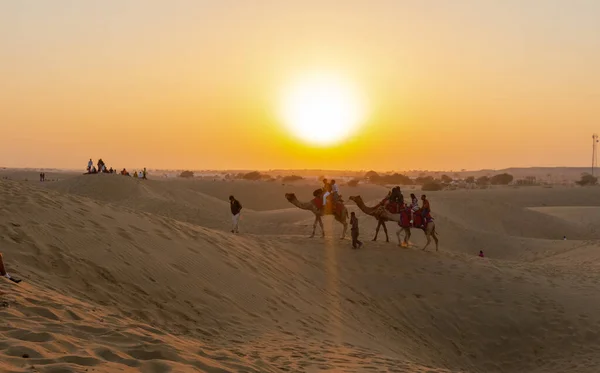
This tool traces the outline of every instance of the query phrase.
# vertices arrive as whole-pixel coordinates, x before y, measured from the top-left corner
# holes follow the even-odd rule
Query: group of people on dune
[[[394,187],[379,204],[388,210],[397,213],[403,210],[410,210],[411,216],[410,224],[412,224],[414,220],[414,214],[419,213],[422,218],[421,222],[425,222],[431,211],[430,203],[425,194],[421,195],[422,206],[419,206],[419,201],[414,193],[410,193],[411,200],[409,204],[405,203],[404,197],[399,186]]]
[[[100,158],[97,163],[97,168],[93,163],[92,159],[88,160],[87,171],[85,174],[95,174],[102,173],[115,174],[118,172],[111,167],[108,169],[104,161]],[[133,175],[134,178],[147,179],[147,171],[145,167],[143,170],[138,172],[134,170]],[[131,176],[129,172],[124,167],[120,173],[120,174],[124,176]]]

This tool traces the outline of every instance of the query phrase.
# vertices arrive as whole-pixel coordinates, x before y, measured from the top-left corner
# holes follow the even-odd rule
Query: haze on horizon
[[[86,2],[59,0],[51,2],[0,0],[0,70],[3,79],[0,94],[0,166],[84,168],[88,159],[103,157],[111,167],[131,167],[215,169],[471,169],[540,166],[581,166],[589,163],[592,132],[599,132],[600,110],[600,2],[591,0],[473,1],[288,1],[170,1],[112,0]],[[279,114],[282,96],[292,80],[317,71],[341,76],[363,96],[367,112],[356,132],[340,143],[324,147],[300,141],[287,129]]]

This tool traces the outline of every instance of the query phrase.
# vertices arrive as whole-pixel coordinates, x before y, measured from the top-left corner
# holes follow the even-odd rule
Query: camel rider
[[[331,180],[330,185],[333,196],[333,198],[334,202],[338,202],[340,199],[339,190],[338,186],[335,181],[336,180]]]
[[[403,204],[403,196],[402,196],[400,191],[400,187],[397,186],[392,189],[390,196],[388,200],[385,204],[386,208],[390,211],[398,212],[401,208]],[[394,208],[390,210],[387,206],[387,205],[391,203],[395,204],[395,208]]]
[[[396,186],[396,202],[400,204],[400,207],[403,207],[404,203],[404,198],[401,192],[401,190],[399,186]]]
[[[323,194],[322,199],[323,197],[323,207],[326,207],[327,197],[331,194],[332,188],[331,184],[326,180],[328,179],[323,179],[323,184],[324,182],[323,189],[322,187],[324,193]]]
[[[427,217],[431,210],[430,208],[430,204],[426,197],[426,195],[422,195],[421,198],[421,199],[423,202],[421,209],[421,214],[423,223],[422,227],[423,227]]]
[[[412,193],[410,194],[411,200],[410,208],[411,210],[411,218],[410,222],[411,224],[413,223],[413,219],[412,215],[418,211],[419,209],[419,202],[417,198],[414,193]]]

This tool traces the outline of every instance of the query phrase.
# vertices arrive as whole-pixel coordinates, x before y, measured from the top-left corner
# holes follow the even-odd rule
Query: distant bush
[[[407,176],[401,174],[395,173],[391,175],[379,175],[373,172],[374,173],[368,178],[371,183],[376,184],[384,185],[388,184],[403,185],[412,185],[413,181]]]
[[[443,189],[443,185],[437,182],[433,181],[434,182],[430,182],[423,184],[421,190],[424,191],[438,191]]]
[[[347,182],[347,186],[352,187],[357,187],[360,181],[360,179],[356,178],[354,179],[353,179]]]
[[[466,178],[465,181],[468,184],[474,184],[475,182],[475,178],[474,176],[470,176]]]
[[[445,174],[441,176],[441,180],[443,183],[448,184],[452,182],[453,180],[452,178],[447,175],[446,176]]]
[[[305,179],[304,178],[300,176],[294,175],[288,175],[290,176],[285,176],[280,180],[283,182],[293,182],[301,180]]]
[[[486,176],[482,176],[482,177],[477,178],[476,183],[477,185],[482,186],[487,186],[489,183],[490,182],[490,178]]]
[[[419,185],[423,185],[436,182],[432,176],[420,176],[415,179],[415,183]]]
[[[379,178],[379,174],[377,172],[373,171],[368,171],[364,176],[364,178],[370,181],[372,181],[372,179],[377,179]]]
[[[193,178],[194,176],[194,172],[190,171],[184,171],[180,173],[179,177],[186,178]]]
[[[583,173],[580,180],[575,183],[581,186],[593,185],[597,184],[598,178],[591,175],[587,173]]]
[[[263,176],[260,172],[256,171],[252,171],[254,172],[250,172],[243,175],[242,178],[246,180],[250,180],[254,181],[259,180],[263,178]]]
[[[513,181],[513,176],[507,173],[506,173],[495,175],[490,179],[490,183],[493,185],[508,185],[509,183]]]

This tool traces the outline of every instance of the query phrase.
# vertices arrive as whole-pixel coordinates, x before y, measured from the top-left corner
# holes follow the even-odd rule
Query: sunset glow
[[[310,143],[323,146],[340,142],[356,131],[364,117],[364,105],[351,85],[334,76],[323,74],[304,77],[289,88],[289,92],[286,93],[282,106],[282,118],[287,127],[299,138]]]
[[[548,0],[541,13],[537,2],[510,1],[488,2],[469,0],[423,2],[415,1],[347,2],[275,2],[259,7],[243,1],[209,2],[119,1],[75,2],[63,0],[44,2],[0,1],[0,71],[4,72],[0,97],[0,166],[83,168],[88,158],[105,158],[112,164],[132,167],[246,169],[296,168],[409,169],[473,169],[518,166],[563,166],[588,164],[590,134],[600,131],[597,109],[600,55],[600,2]]]

